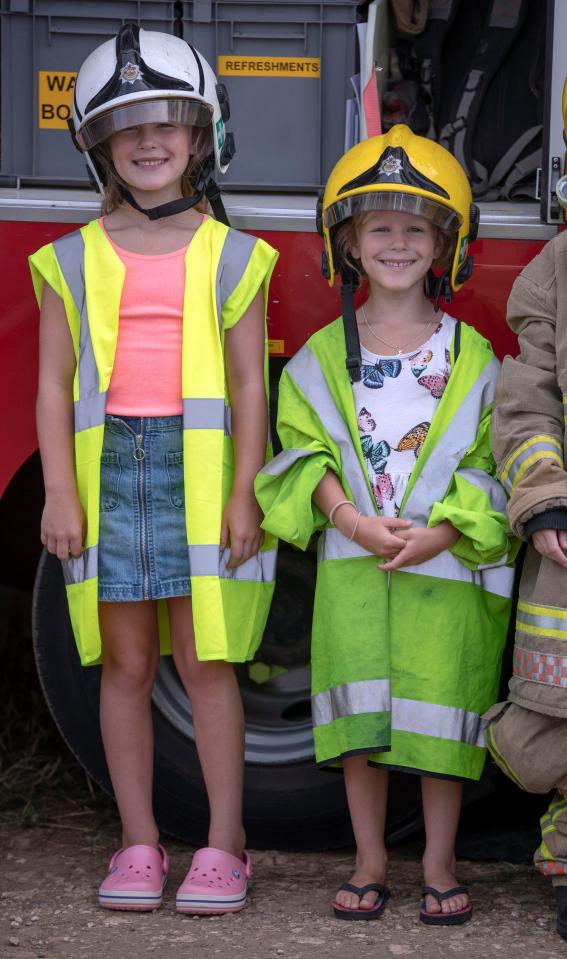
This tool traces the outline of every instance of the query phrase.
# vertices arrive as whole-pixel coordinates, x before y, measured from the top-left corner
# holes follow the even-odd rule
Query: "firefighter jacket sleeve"
[[[512,561],[520,544],[511,538],[506,511],[506,494],[495,476],[496,469],[491,450],[490,425],[491,406],[483,411],[474,443],[460,462],[442,501],[434,502],[428,523],[429,528],[447,520],[462,534],[450,551],[468,568],[475,569],[479,566],[489,566]]]
[[[530,520],[546,512],[567,509],[567,474],[564,467],[564,395],[567,391],[567,371],[558,364],[558,350],[567,333],[567,244],[561,235],[548,244],[515,281],[508,304],[507,320],[511,328],[519,337],[520,355],[516,358],[507,356],[504,361],[496,395],[493,419],[493,447],[500,478],[509,496],[508,512],[513,533],[525,539],[533,529],[525,530]],[[561,271],[566,279],[560,279],[566,289],[557,288]]]

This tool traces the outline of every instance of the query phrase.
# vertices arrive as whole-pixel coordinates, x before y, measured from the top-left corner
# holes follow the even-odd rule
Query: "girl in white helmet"
[[[160,906],[169,865],[152,810],[152,741],[151,694],[160,651],[170,651],[188,695],[210,811],[208,847],[198,850],[176,900],[179,911],[201,913],[236,911],[244,907],[250,867],[242,821],[244,717],[232,663],[251,658],[260,642],[272,594],[275,562],[274,540],[263,535],[252,480],[269,455],[265,367],[265,308],[267,287],[277,254],[262,241],[236,232],[207,214],[206,197],[219,198],[210,173],[225,171],[235,147],[223,124],[229,115],[226,92],[199,53],[179,38],[127,25],[86,59],[77,77],[72,133],[103,193],[103,217],[39,250],[30,260],[41,312],[38,430],[47,495],[40,534],[45,547],[62,561],[72,624],[82,664],[102,662],[101,729],[109,771],[122,822],[122,841],[98,893],[102,907],[145,911]]]

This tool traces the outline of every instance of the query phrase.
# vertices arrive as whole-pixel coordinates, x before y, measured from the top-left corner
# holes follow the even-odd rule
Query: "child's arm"
[[[411,521],[392,517],[358,515],[358,508],[344,503],[334,509],[333,522],[336,528],[350,540],[351,536],[358,545],[380,557],[393,558],[406,547],[406,542],[402,537],[410,532]],[[336,474],[332,470],[328,470],[313,493],[313,499],[320,510],[328,516],[337,504],[348,499]]]
[[[551,241],[515,281],[508,304],[508,324],[519,337],[520,353],[517,358],[505,357],[496,397],[493,421],[493,447],[499,475],[510,497],[508,507],[511,526],[516,535],[533,541],[535,549],[564,566],[559,531],[567,527],[567,473],[565,469],[563,449],[564,425],[564,402],[562,394],[567,393],[567,376],[564,370],[557,370],[556,345],[557,303],[557,271],[565,268],[556,249],[556,241]]]
[[[46,283],[42,299],[40,322],[40,365],[37,404],[37,427],[44,479],[46,499],[41,524],[41,540],[48,550],[62,560],[80,556],[86,532],[84,514],[78,497],[74,467],[73,380],[76,364],[75,355],[62,300]]]
[[[235,474],[233,488],[223,514],[220,546],[223,550],[230,541],[231,558],[227,568],[235,568],[257,553],[263,543],[264,535],[260,527],[262,515],[254,494],[254,479],[264,464],[267,439],[267,420],[268,414],[264,380],[264,309],[263,296],[260,290],[242,318],[226,332],[226,370],[232,409],[232,428],[235,456]]]

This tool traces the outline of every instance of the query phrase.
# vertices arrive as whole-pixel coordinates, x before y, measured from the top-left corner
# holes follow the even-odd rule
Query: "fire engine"
[[[361,37],[360,22],[379,24],[387,3],[356,4],[349,0],[278,0],[272,3],[199,0],[188,3],[142,0],[77,4],[39,0],[0,0],[2,67],[2,154],[0,170],[0,258],[2,265],[0,332],[2,439],[0,446],[0,585],[25,588],[33,582],[34,648],[40,679],[53,717],[71,750],[95,780],[110,789],[98,727],[98,667],[80,668],[70,629],[59,562],[40,550],[39,531],[43,494],[34,418],[37,371],[38,315],[27,267],[28,254],[99,214],[99,203],[65,132],[74,75],[85,55],[130,19],[149,29],[173,30],[200,48],[217,40],[217,49],[202,51],[229,86],[238,151],[241,129],[257,128],[256,154],[267,153],[274,121],[280,137],[268,178],[263,167],[246,172],[248,156],[222,189],[230,225],[264,238],[280,252],[270,291],[268,311],[273,406],[282,367],[311,333],[339,315],[340,300],[321,275],[322,242],[315,228],[316,191],[342,151],[350,77],[340,71],[355,72],[356,58],[343,50]],[[251,845],[308,849],[340,845],[350,837],[342,778],[319,771],[313,761],[309,695],[309,636],[315,558],[281,546],[276,594],[262,647],[253,663],[237,667],[246,714],[245,818]],[[453,315],[476,326],[501,356],[517,347],[505,323],[506,300],[515,277],[561,227],[563,214],[555,199],[555,183],[564,171],[565,149],[562,136],[561,94],[567,63],[558,38],[567,36],[567,6],[559,0],[474,4],[518,13],[527,3],[545,23],[542,152],[533,199],[480,199],[480,231],[472,249],[475,273],[449,307]],[[162,659],[153,695],[156,748],[156,811],[162,828],[194,841],[206,835],[207,805],[194,743],[191,708],[169,658]],[[393,782],[390,834],[399,834],[419,816],[416,776]],[[310,26],[333,40],[314,53],[308,49]],[[341,121],[331,130],[324,90],[332,82],[333,109],[340,112]],[[322,136],[326,152],[313,156],[294,180],[302,152],[316,150]],[[456,2],[430,0],[430,14],[442,16]],[[307,134],[311,99],[321,122],[314,135]],[[374,54],[369,75],[381,86],[379,53]],[[364,136],[364,102],[359,86],[358,103]],[[280,37],[287,34],[296,45],[290,54]]]

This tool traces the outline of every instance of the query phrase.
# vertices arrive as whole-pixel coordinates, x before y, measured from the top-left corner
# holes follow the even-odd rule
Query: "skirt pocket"
[[[110,512],[116,510],[120,503],[120,494],[119,496],[121,471],[120,458],[118,453],[110,451],[103,451],[101,455],[100,490],[100,510],[103,512]]]
[[[183,451],[179,452],[168,452],[166,455],[166,468],[168,476],[169,497],[171,505],[177,509],[184,509],[184,482],[183,459]]]

